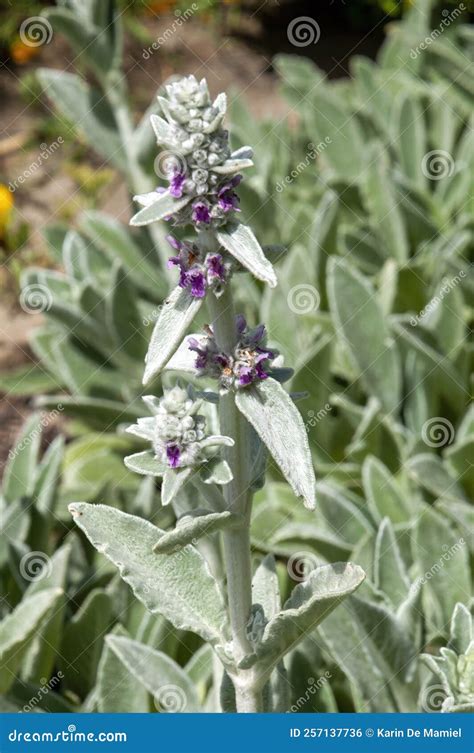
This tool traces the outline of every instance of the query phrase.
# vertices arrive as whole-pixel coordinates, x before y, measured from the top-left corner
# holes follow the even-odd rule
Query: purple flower
[[[223,257],[216,253],[207,254],[203,261],[203,253],[196,244],[180,241],[170,235],[166,237],[169,243],[178,253],[168,259],[168,267],[177,266],[180,272],[179,279],[180,287],[188,289],[194,298],[204,298],[209,287],[212,289],[218,297],[230,273],[230,263],[225,263]]]
[[[170,257],[168,261],[168,267],[174,266],[178,266],[180,271],[179,280],[179,286],[183,288],[187,287],[187,273],[181,254],[176,256]]]
[[[169,193],[175,198],[181,198],[183,194],[184,187],[184,183],[186,179],[185,174],[180,172],[175,172],[171,178],[170,181]]]
[[[240,211],[238,208],[239,198],[233,190],[240,182],[243,176],[237,175],[230,182],[223,185],[218,192],[218,205],[226,213],[232,210]]]
[[[243,365],[238,368],[238,381],[241,386],[246,386],[252,383],[254,380],[253,370],[251,366],[247,365]]]
[[[173,443],[169,443],[166,448],[166,454],[170,468],[175,468],[179,466],[180,458],[180,451],[179,446]]]
[[[204,370],[206,368],[208,360],[208,354],[207,349],[202,347],[199,341],[195,338],[188,338],[188,348],[197,354],[195,364],[196,369],[200,370]]]
[[[219,350],[212,331],[209,327],[206,332],[206,337],[199,341],[193,337],[188,340],[188,347],[197,354],[195,366],[200,373],[199,375],[217,379],[222,392],[237,388],[244,388],[259,381],[267,379],[271,372],[271,362],[277,355],[276,351],[266,348],[266,330],[263,324],[253,329],[248,329],[244,315],[237,315],[236,320],[236,328],[238,336],[238,341],[232,352],[228,353]]]
[[[209,273],[211,277],[215,277],[224,282],[226,278],[226,270],[224,265],[222,256],[219,254],[208,254],[205,261],[208,268]]]
[[[181,251],[183,247],[183,243],[170,234],[166,236],[167,243],[168,242],[171,247],[178,251]]]
[[[265,369],[266,363],[274,358],[275,354],[271,351],[263,351],[262,349],[254,359],[254,363],[255,373],[258,379],[262,380],[267,379],[269,375]]]
[[[197,202],[193,204],[193,210],[192,217],[195,222],[200,223],[210,224],[211,220],[211,217],[208,206],[202,202]]]
[[[236,319],[236,327],[237,331],[241,336],[245,330],[247,326],[246,320],[243,314],[238,314],[235,319]]]
[[[181,285],[181,279],[180,282],[181,287],[191,287],[191,295],[196,298],[203,298],[206,293],[206,279],[204,274],[197,266],[190,269],[188,272],[184,273],[184,285]]]

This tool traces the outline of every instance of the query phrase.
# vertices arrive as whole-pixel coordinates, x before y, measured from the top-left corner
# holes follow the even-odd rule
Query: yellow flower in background
[[[13,208],[14,203],[13,196],[12,192],[4,185],[0,183],[0,236],[2,235],[7,226],[11,216]]]
[[[20,38],[18,38],[10,44],[10,54],[11,58],[16,64],[21,65],[26,63],[39,54],[39,47],[25,44]]]

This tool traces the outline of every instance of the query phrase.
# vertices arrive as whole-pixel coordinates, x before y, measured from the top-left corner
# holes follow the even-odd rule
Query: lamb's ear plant
[[[426,666],[431,672],[431,677],[427,678],[420,696],[420,706],[423,711],[440,711],[444,713],[472,713],[474,709],[474,632],[473,619],[469,608],[463,604],[458,602],[455,607],[451,618],[449,642],[445,647],[440,648],[439,655],[422,654],[421,658]]]
[[[292,374],[268,342],[264,325],[249,327],[244,317],[235,310],[233,290],[245,272],[273,288],[277,283],[275,271],[250,228],[240,221],[237,190],[242,170],[251,166],[252,151],[248,146],[231,153],[227,131],[223,127],[227,101],[222,93],[212,103],[206,81],[190,76],[169,85],[160,101],[161,114],[150,117],[159,144],[171,153],[168,185],[135,197],[141,208],[132,219],[132,225],[146,225],[165,219],[171,227],[191,227],[193,235],[184,239],[169,236],[174,252],[169,264],[178,268],[179,283],[166,300],[154,330],[146,359],[145,384],[165,370],[186,372],[192,383],[187,389],[178,384],[159,397],[144,398],[153,416],[141,419],[129,430],[151,444],[149,449],[126,458],[128,469],[161,479],[162,504],[176,504],[185,483],[192,485],[195,503],[168,533],[148,521],[107,506],[78,503],[70,506],[73,516],[92,544],[115,564],[136,595],[152,613],[160,613],[177,627],[195,632],[212,646],[223,667],[222,709],[246,712],[281,710],[285,687],[284,657],[365,579],[361,568],[348,562],[316,567],[304,582],[297,585],[282,608],[273,558],[271,554],[253,574],[251,565],[250,520],[253,492],[262,485],[267,450],[296,495],[310,511],[315,508],[315,480],[306,429],[292,398],[281,385]],[[194,316],[206,304],[209,323],[202,333],[187,335]],[[212,558],[200,545],[207,537],[214,545]]]

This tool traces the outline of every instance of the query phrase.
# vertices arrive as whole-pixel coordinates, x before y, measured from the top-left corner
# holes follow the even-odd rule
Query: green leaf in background
[[[306,116],[311,128],[310,134],[315,144],[324,144],[324,148],[319,155],[319,159],[335,176],[343,178],[350,183],[358,180],[366,168],[366,147],[363,134],[359,123],[356,117],[351,117],[343,102],[339,99],[332,95],[328,87],[319,87],[314,95],[314,100],[308,108]]]
[[[120,49],[113,44],[114,36],[113,23],[118,24],[118,20],[112,14],[108,15],[107,22],[103,18],[104,23],[102,28],[94,23],[94,17],[78,16],[75,12],[62,7],[45,9],[44,14],[53,25],[53,29],[65,35],[74,49],[92,69],[100,75],[105,75],[120,63]],[[109,0],[102,0],[102,7],[110,6]]]
[[[120,424],[135,421],[138,415],[143,412],[142,406],[137,406],[135,411],[133,406],[125,403],[106,399],[81,397],[71,397],[60,395],[54,395],[38,399],[38,406],[54,410],[61,406],[65,413],[70,416],[87,422],[101,430],[105,425],[109,431]]]
[[[473,619],[469,610],[461,603],[457,603],[452,614],[450,634],[449,648],[455,651],[459,654],[467,654],[469,648],[474,637],[473,632]]]
[[[7,504],[0,494],[0,519],[1,523],[0,532],[0,566],[3,567],[8,562],[10,555],[10,550],[12,542],[17,545],[24,545],[28,533],[30,528],[30,522],[29,517],[21,500],[17,500]]]
[[[43,620],[50,615],[62,593],[61,589],[52,588],[34,594],[25,599],[4,619],[0,623],[0,653],[2,660],[2,666],[0,672],[0,692],[5,694],[14,680],[23,657]]]
[[[34,489],[36,468],[41,438],[42,427],[40,414],[34,414],[26,421],[16,445],[11,450],[4,474],[3,487],[3,494],[6,501],[11,502],[29,496]]]
[[[44,365],[40,365],[29,363],[25,366],[22,366],[17,369],[8,371],[0,375],[0,392],[4,392],[11,396],[20,395],[27,395],[42,393],[60,389],[62,385],[54,376],[46,371]]]
[[[474,498],[474,470],[472,462],[472,458],[474,455],[474,436],[470,436],[461,441],[457,441],[454,445],[446,449],[445,456],[446,461],[449,468],[460,481],[470,498]]]
[[[379,528],[375,542],[374,567],[374,579],[376,587],[386,594],[396,610],[409,596],[410,583],[408,577],[396,539],[393,527],[389,519],[384,517]]]
[[[424,119],[424,112],[418,100],[411,95],[404,94],[396,104],[397,114],[395,121],[394,134],[398,140],[396,144],[400,154],[401,165],[406,175],[418,186],[423,189],[427,180],[423,172],[423,159],[427,151],[426,137]]]
[[[462,378],[457,372],[455,367],[451,361],[436,350],[426,339],[421,331],[416,331],[414,327],[395,320],[393,324],[395,331],[400,338],[409,348],[414,350],[421,358],[428,368],[433,378],[436,391],[442,394],[457,412],[466,404],[467,395]]]
[[[87,210],[79,218],[80,228],[97,247],[103,251],[110,263],[114,263],[117,259],[121,261],[134,283],[149,294],[153,300],[158,300],[161,296],[166,294],[167,288],[156,265],[157,260],[154,254],[144,255],[126,227],[113,218],[100,211]]]
[[[406,522],[410,517],[410,511],[406,508],[406,503],[386,466],[376,458],[369,455],[364,461],[362,471],[362,480],[367,501],[375,520],[379,522],[386,517],[394,524]]]
[[[57,654],[59,650],[65,610],[65,595],[57,597],[53,612],[44,620],[28,648],[22,663],[21,672],[22,680],[42,684],[42,678],[49,677],[54,668]],[[37,579],[33,580],[26,591],[24,598],[28,598],[49,589],[60,589],[65,593],[67,582],[67,574],[71,552],[71,547],[67,543],[55,552],[45,567],[45,577],[42,571]]]
[[[149,709],[149,694],[142,682],[132,673],[128,669],[113,650],[109,641],[114,637],[128,637],[125,629],[119,625],[105,639],[103,648],[97,672],[97,704],[99,713],[147,713]]]
[[[106,640],[106,644],[133,677],[141,683],[151,695],[156,709],[164,713],[193,713],[201,711],[195,688],[187,674],[179,665],[163,653],[124,636],[114,635],[109,635]]]
[[[39,513],[43,515],[48,515],[54,512],[60,478],[64,452],[64,437],[58,436],[51,444],[43,457],[38,469],[34,492],[36,499],[36,507]]]
[[[363,180],[362,190],[369,217],[373,228],[379,240],[380,247],[386,257],[392,257],[404,265],[409,257],[409,248],[403,216],[398,206],[389,172],[389,167],[386,155],[379,145],[374,145],[369,154],[369,165],[362,173]]]
[[[52,101],[63,117],[69,122],[83,135],[87,142],[104,157],[121,169],[126,165],[122,144],[116,130],[112,112],[100,92],[89,87],[80,77],[75,74],[57,70],[41,68],[37,74],[46,94]]]
[[[274,555],[267,555],[262,561],[256,570],[252,582],[252,604],[258,604],[262,607],[266,619],[269,620],[275,616],[281,610],[281,602],[279,584]]]
[[[358,541],[373,530],[370,520],[364,514],[342,489],[334,484],[325,481],[317,484],[317,493],[321,512],[327,524],[336,537],[354,547]]]
[[[328,277],[328,292],[331,310],[338,336],[348,349],[352,360],[358,367],[361,380],[370,392],[378,397],[387,412],[396,412],[399,407],[401,384],[400,361],[396,347],[376,298],[375,293],[369,282],[345,261],[336,257],[329,260]]]
[[[444,634],[450,621],[453,610],[457,602],[469,603],[472,591],[468,562],[468,552],[465,539],[452,527],[446,524],[445,518],[431,508],[426,508],[417,523],[414,540],[414,556],[419,565],[419,574],[425,595],[434,611],[435,626]]]
[[[327,617],[317,630],[323,645],[350,680],[353,688],[353,697],[356,711],[364,713],[386,711],[416,711],[417,689],[407,685],[407,669],[414,658],[416,652],[411,642],[407,637],[405,628],[383,607],[352,597],[347,600],[337,611]]]
[[[91,276],[91,271],[88,264],[88,251],[86,243],[80,234],[72,230],[67,232],[63,242],[62,258],[67,275],[78,282],[82,282]]]
[[[113,273],[112,280],[112,287],[107,300],[107,309],[109,327],[114,336],[118,348],[125,353],[132,359],[140,360],[144,358],[147,346],[143,322],[135,302],[136,294],[134,288],[129,284],[127,271],[121,266],[117,265]]]
[[[422,453],[412,457],[407,461],[406,466],[408,473],[424,488],[428,490],[431,494],[455,501],[465,501],[466,499],[461,486],[455,476],[451,475],[446,467],[442,462],[439,457],[431,453]]]
[[[95,684],[97,668],[102,650],[104,636],[113,625],[113,606],[110,598],[103,589],[94,589],[88,595],[83,603],[65,627],[62,638],[61,648],[59,652],[59,663],[65,677],[64,681],[67,686],[81,697],[85,697]]]

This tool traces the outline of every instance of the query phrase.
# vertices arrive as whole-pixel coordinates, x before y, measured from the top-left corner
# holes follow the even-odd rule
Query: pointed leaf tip
[[[257,278],[268,284],[271,287],[276,287],[277,283],[277,278],[273,267],[266,257],[258,241],[250,228],[243,224],[238,224],[217,232],[217,237],[220,244],[236,259]]]
[[[255,430],[269,450],[296,495],[303,498],[305,506],[309,509],[314,509],[316,502],[316,483],[306,429],[300,414],[291,398],[276,380],[269,378],[254,388],[238,390],[236,397],[236,405]]]
[[[148,384],[166,365],[181,343],[191,323],[202,305],[202,299],[192,297],[188,290],[176,287],[164,303],[162,307],[154,328],[146,357],[146,365],[142,384]]]

